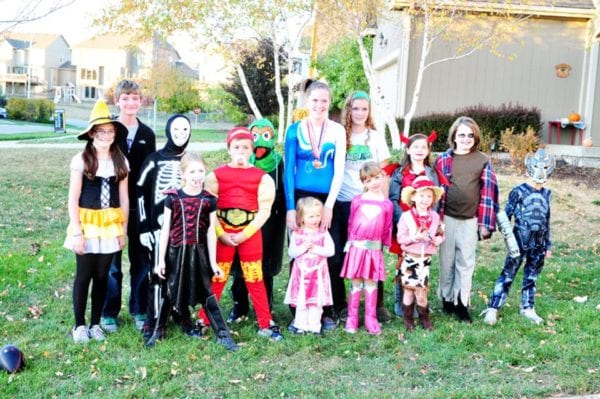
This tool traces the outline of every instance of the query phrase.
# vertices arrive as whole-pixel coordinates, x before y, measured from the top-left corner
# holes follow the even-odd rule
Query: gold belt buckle
[[[240,209],[231,209],[227,211],[226,219],[234,226],[238,226],[248,222],[247,221],[248,217],[246,212]]]

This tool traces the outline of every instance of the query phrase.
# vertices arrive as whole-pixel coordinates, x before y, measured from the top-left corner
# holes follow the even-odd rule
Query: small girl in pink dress
[[[360,178],[365,187],[366,192],[355,197],[351,202],[348,232],[348,239],[345,249],[346,255],[340,276],[352,280],[348,303],[348,314],[345,329],[348,333],[355,333],[358,328],[359,307],[363,286],[365,291],[365,327],[370,334],[378,335],[382,332],[376,316],[377,298],[377,281],[385,281],[385,265],[382,247],[391,245],[392,220],[393,216],[393,204],[383,192],[385,179],[381,168],[374,162],[367,162],[360,168]]]
[[[402,214],[398,223],[397,239],[405,255],[400,267],[400,274],[403,291],[402,303],[404,324],[408,332],[415,329],[413,309],[415,298],[420,321],[425,330],[432,330],[433,326],[430,320],[427,295],[429,287],[429,272],[432,254],[436,253],[444,238],[443,227],[438,214],[431,209],[439,200],[444,192],[442,188],[435,186],[433,182],[424,176],[418,176],[411,185],[402,189],[401,198],[403,203],[410,206],[410,210]]]
[[[323,211],[323,203],[314,197],[305,197],[298,200],[296,212],[299,229],[292,231],[289,240],[289,247],[288,251],[289,257],[294,259],[289,282],[284,302],[296,308],[295,317],[292,323],[299,333],[310,332],[321,335],[321,317],[323,310],[323,306],[333,305],[330,277],[327,262],[327,258],[334,255],[335,250],[333,241],[329,233],[320,229],[320,224]]]

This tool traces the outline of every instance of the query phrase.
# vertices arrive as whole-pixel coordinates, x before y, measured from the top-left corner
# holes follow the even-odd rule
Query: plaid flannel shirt
[[[480,178],[481,183],[480,198],[477,215],[478,221],[478,225],[486,228],[491,232],[496,231],[496,214],[499,209],[498,196],[499,198],[498,186],[496,176],[491,163],[488,161],[482,171]],[[449,148],[447,151],[439,155],[436,161],[436,168],[441,171],[450,182],[452,174],[453,151]]]

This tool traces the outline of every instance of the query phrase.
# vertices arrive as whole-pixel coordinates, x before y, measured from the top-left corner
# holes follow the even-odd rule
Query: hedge
[[[35,99],[13,98],[9,98],[6,107],[8,115],[10,119],[21,120],[34,122],[51,123],[55,105],[51,100],[45,99]]]
[[[540,110],[536,107],[527,107],[517,104],[508,103],[497,107],[478,105],[459,109],[452,113],[433,113],[413,118],[410,127],[411,134],[418,133],[429,134],[433,129],[437,132],[438,138],[434,144],[434,151],[442,151],[448,148],[447,138],[449,129],[454,121],[461,116],[468,116],[474,119],[480,127],[483,142],[487,146],[493,143],[495,150],[499,150],[500,138],[503,131],[513,128],[515,134],[525,133],[528,127],[532,127],[539,136],[542,126]],[[401,132],[404,125],[404,118],[398,118],[397,122]],[[485,151],[490,148],[481,148]]]

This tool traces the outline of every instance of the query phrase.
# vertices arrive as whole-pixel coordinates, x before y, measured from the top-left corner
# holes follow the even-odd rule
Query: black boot
[[[459,295],[458,301],[458,305],[457,303],[455,310],[455,313],[460,321],[468,323],[472,323],[472,319],[470,314],[468,310],[468,306],[463,305]]]
[[[456,311],[456,307],[453,302],[454,301],[447,301],[444,299],[442,300],[443,306],[443,312],[447,314],[454,314]]]
[[[235,343],[228,330],[215,295],[213,294],[207,298],[205,306],[205,311],[211,323],[211,325],[215,332],[217,343],[224,346],[228,350],[234,352],[238,350],[239,346]]]
[[[156,341],[164,339],[166,335],[166,325],[170,315],[170,310],[171,306],[170,302],[168,298],[165,298],[160,301],[158,312],[158,317],[156,320],[154,328],[152,334],[145,344],[146,347],[151,347],[155,345]]]

